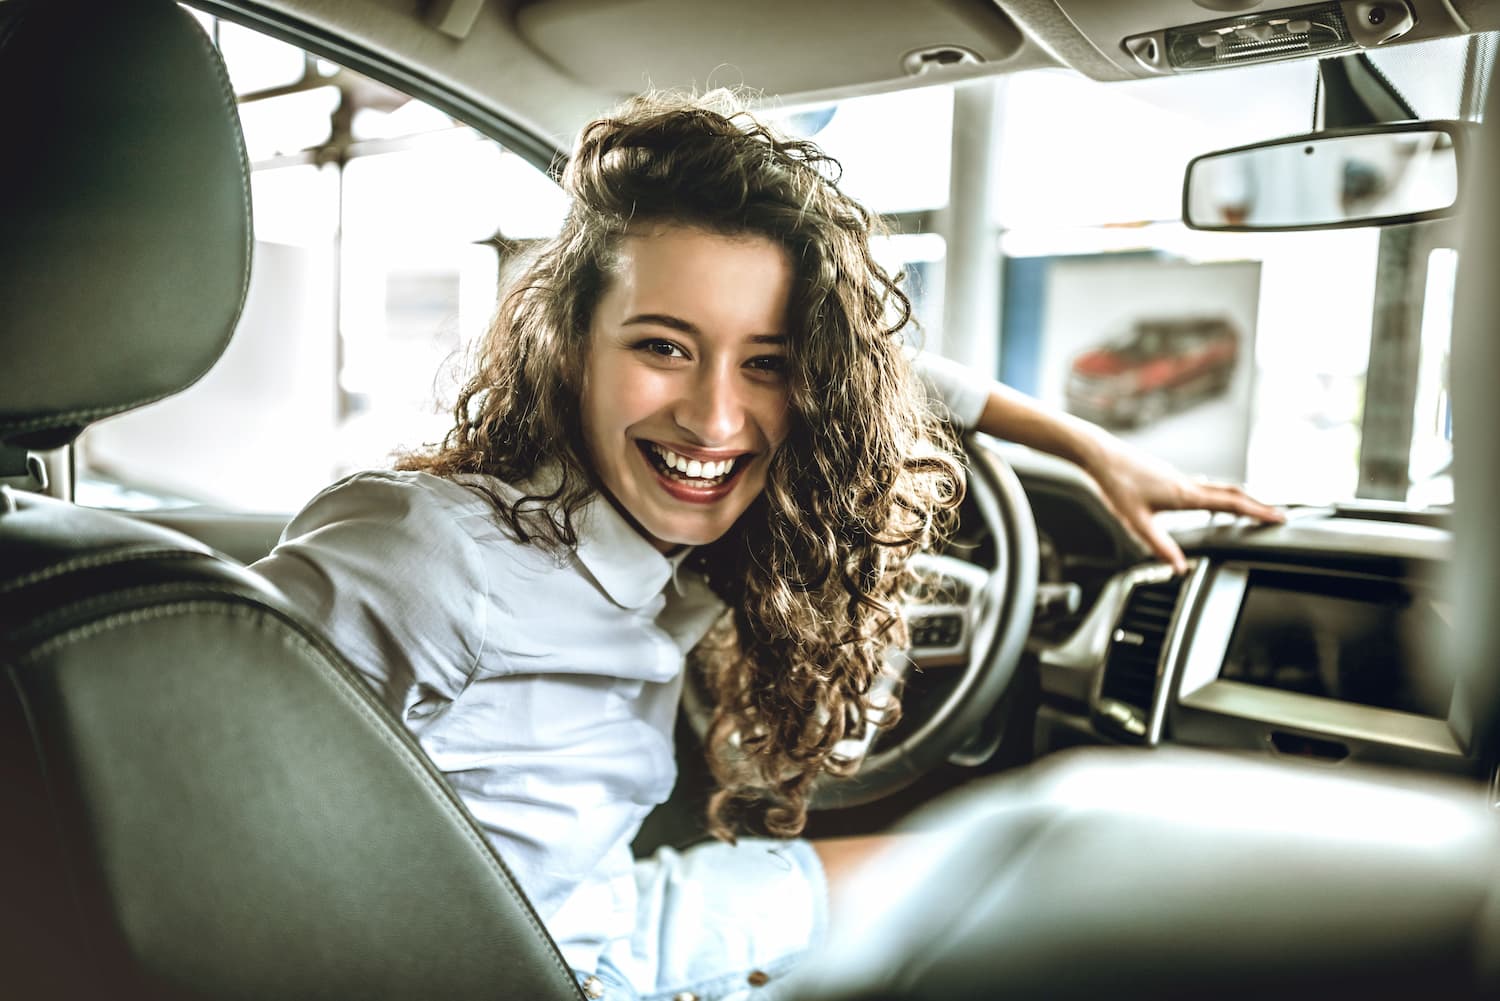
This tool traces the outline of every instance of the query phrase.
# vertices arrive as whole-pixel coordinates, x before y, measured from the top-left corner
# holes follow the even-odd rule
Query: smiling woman
[[[594,469],[612,501],[660,549],[710,543],[725,535],[763,489],[771,462],[789,430],[786,320],[793,272],[783,248],[763,237],[731,237],[683,227],[659,227],[619,241],[612,282],[594,313],[581,394],[585,440]]]
[[[736,639],[709,655],[720,715],[709,746],[723,787],[710,810],[715,828],[727,834],[730,805],[752,803],[772,834],[795,834],[803,826],[808,788],[844,734],[863,727],[871,687],[902,627],[894,606],[906,555],[931,541],[963,490],[949,439],[910,371],[899,333],[910,311],[906,298],[870,255],[874,218],[831,183],[834,164],[812,143],[778,137],[721,93],[700,100],[642,97],[584,130],[563,182],[574,202],[564,226],[519,275],[483,345],[477,372],[459,397],[453,430],[437,451],[407,457],[401,466],[446,477],[484,475],[517,487],[524,496],[496,508],[516,537],[562,551],[588,533],[576,516],[598,495],[659,551],[695,545],[690,564],[734,613]],[[986,382],[947,409],[975,417]],[[704,479],[703,464],[733,462],[723,483]]]

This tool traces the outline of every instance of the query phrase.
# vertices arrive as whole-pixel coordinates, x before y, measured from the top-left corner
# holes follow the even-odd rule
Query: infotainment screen
[[[1447,717],[1453,688],[1453,678],[1441,671],[1430,651],[1445,626],[1439,603],[1397,581],[1373,578],[1252,570],[1220,675],[1222,679],[1432,717]]]

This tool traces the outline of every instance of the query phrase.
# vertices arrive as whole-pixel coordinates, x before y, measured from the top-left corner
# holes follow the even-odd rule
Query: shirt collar
[[[626,608],[636,609],[644,606],[662,591],[691,549],[685,547],[669,556],[662,554],[601,494],[597,493],[585,505],[574,524],[579,537],[576,552],[579,560],[613,601]]]
[[[573,522],[578,541],[575,550],[578,560],[612,601],[625,608],[640,609],[661,593],[691,551],[691,547],[683,547],[669,557],[658,551],[614,506],[604,495],[596,490],[579,511]],[[557,488],[560,470],[548,464],[517,486],[505,485],[507,492],[515,496],[524,493],[546,494]]]

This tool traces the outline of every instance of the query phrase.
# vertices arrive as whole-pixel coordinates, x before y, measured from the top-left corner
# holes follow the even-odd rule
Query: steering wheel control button
[[[581,986],[584,993],[591,1001],[597,1001],[605,996],[605,988],[603,982],[596,976],[591,975],[585,979]]]
[[[956,614],[941,614],[918,618],[912,624],[910,630],[910,640],[912,648],[949,648],[958,645],[962,637],[963,625],[962,618]]]

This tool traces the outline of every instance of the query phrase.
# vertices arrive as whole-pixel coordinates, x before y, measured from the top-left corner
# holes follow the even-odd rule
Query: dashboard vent
[[[1168,630],[1184,581],[1181,577],[1158,583],[1140,584],[1133,588],[1111,638],[1102,680],[1098,710],[1103,717],[1128,736],[1143,740],[1147,735],[1148,723],[1155,696],[1159,665]]]

